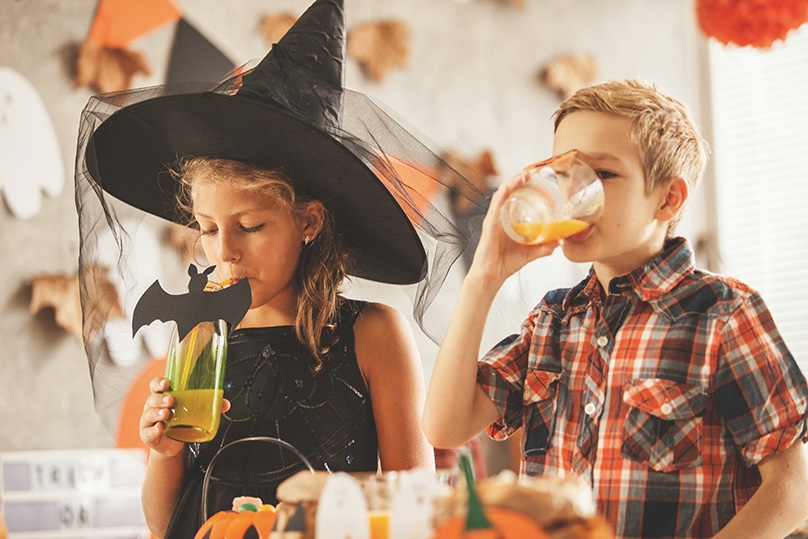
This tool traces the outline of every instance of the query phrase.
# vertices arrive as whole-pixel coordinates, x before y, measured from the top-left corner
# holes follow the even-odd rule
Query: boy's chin
[[[592,258],[582,244],[562,241],[561,246],[562,252],[568,260],[574,263],[587,263],[592,262]]]

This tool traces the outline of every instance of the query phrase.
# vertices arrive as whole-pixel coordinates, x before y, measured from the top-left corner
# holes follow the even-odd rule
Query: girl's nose
[[[218,258],[223,261],[230,261],[237,260],[240,255],[240,249],[238,244],[238,240],[233,234],[222,231],[219,235],[218,251]]]

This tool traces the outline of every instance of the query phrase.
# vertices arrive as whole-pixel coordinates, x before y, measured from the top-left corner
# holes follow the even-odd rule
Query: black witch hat
[[[377,174],[341,141],[345,36],[345,18],[341,0],[317,0],[253,70],[243,76],[234,95],[209,91],[157,97],[124,107],[101,124],[89,140],[86,156],[90,176],[106,193],[137,208],[172,221],[178,221],[175,195],[179,185],[168,169],[181,156],[207,156],[245,161],[272,169],[282,169],[296,185],[331,208],[346,247],[352,255],[353,275],[392,284],[408,284],[420,281],[426,273],[426,254],[413,224]]]

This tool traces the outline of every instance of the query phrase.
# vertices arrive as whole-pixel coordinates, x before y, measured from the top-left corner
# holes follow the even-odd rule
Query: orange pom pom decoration
[[[808,0],[696,0],[696,14],[698,23],[703,33],[726,45],[751,46],[759,48],[770,48],[775,41],[784,40],[789,32],[808,21]]]
[[[197,539],[268,539],[278,513],[273,509],[256,511],[254,507],[247,508],[243,505],[240,512],[230,511],[220,511],[211,516],[200,528],[193,538]]]

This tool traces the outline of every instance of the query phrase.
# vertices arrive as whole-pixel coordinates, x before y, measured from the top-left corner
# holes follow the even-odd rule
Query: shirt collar
[[[615,295],[633,293],[641,300],[649,302],[673,290],[678,284],[695,270],[695,256],[690,242],[684,237],[675,237],[666,241],[663,251],[641,267],[627,274],[613,278],[609,284],[610,294]],[[601,300],[601,288],[593,268],[590,268],[588,276],[584,280],[569,291],[563,302],[563,309],[567,310],[576,305]]]

